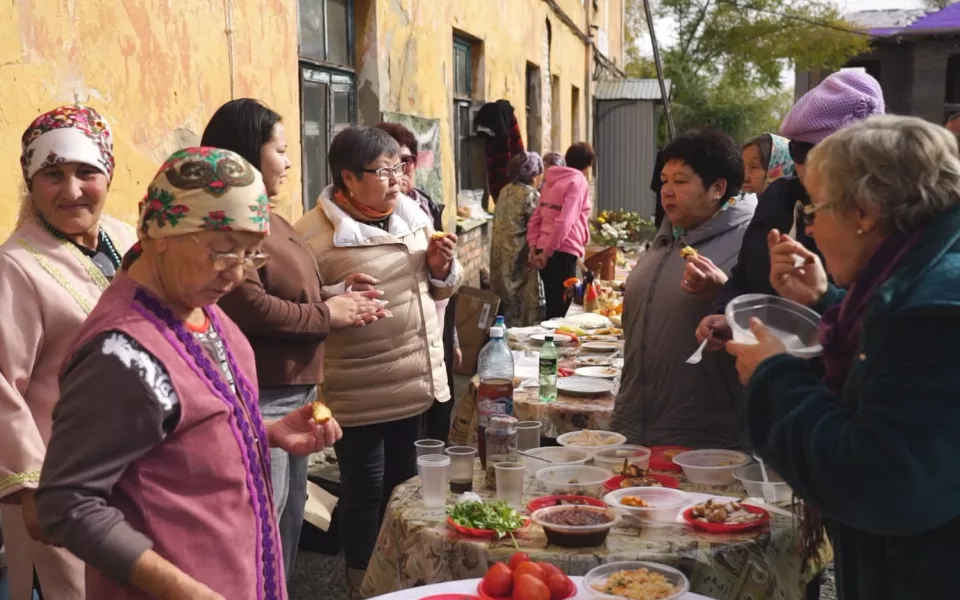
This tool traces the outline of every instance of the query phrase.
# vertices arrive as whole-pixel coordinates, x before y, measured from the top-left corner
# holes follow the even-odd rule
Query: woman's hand
[[[352,327],[360,327],[392,315],[385,308],[386,302],[379,299],[383,292],[374,289],[369,291],[359,292],[353,292],[328,298],[325,302],[329,310],[331,327],[335,329],[340,329]]]
[[[758,318],[751,318],[751,330],[759,343],[749,344],[730,341],[726,345],[727,352],[736,358],[736,366],[740,381],[745,385],[749,382],[759,364],[765,360],[773,356],[786,353],[786,346],[766,328]]]
[[[449,276],[455,254],[457,241],[457,236],[451,233],[447,233],[440,237],[431,237],[426,252],[427,263],[432,278],[438,280],[444,280]]]
[[[312,453],[318,452],[332,445],[342,437],[342,431],[336,420],[332,418],[320,426],[313,419],[312,405],[308,404],[287,414],[284,418],[269,425],[268,432],[271,447],[278,447],[292,454],[299,456],[306,456]]]
[[[699,254],[687,259],[685,269],[681,283],[681,288],[686,292],[697,295],[717,290],[725,284],[729,277],[707,257]]]
[[[774,229],[768,233],[768,245],[771,263],[770,282],[772,286],[780,296],[810,307],[816,305],[826,293],[828,288],[828,278],[819,257],[798,242]]]
[[[360,273],[356,273],[347,276],[345,279],[345,286],[348,291],[361,292],[374,290],[379,281],[375,278],[369,275]]]
[[[728,324],[724,315],[709,315],[701,321],[696,331],[696,337],[698,345],[708,338],[706,349],[712,351],[723,349],[728,340],[732,340],[732,331]]]
[[[26,529],[30,537],[35,541],[48,545],[56,546],[53,540],[45,533],[38,520],[35,498],[35,491],[31,489],[26,489],[21,491],[18,497],[20,502],[23,522]]]

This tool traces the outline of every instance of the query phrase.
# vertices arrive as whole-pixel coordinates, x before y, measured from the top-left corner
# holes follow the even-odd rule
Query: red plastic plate
[[[767,524],[770,520],[769,513],[764,509],[750,505],[745,504],[741,504],[744,510],[751,513],[762,515],[760,519],[747,523],[730,525],[699,521],[692,516],[693,507],[686,509],[683,513],[684,520],[692,526],[697,529],[713,533],[733,533],[755,529]]]
[[[480,597],[470,594],[454,594],[446,594],[436,595],[422,598],[419,600],[481,600]]]
[[[482,579],[477,590],[479,595],[482,600],[511,600],[512,596],[492,596],[485,593]],[[568,593],[559,600],[566,600],[577,595],[577,589],[576,585],[572,580],[568,579],[569,583]]]
[[[556,506],[558,501],[569,503],[576,503],[604,508],[606,506],[604,502],[596,498],[576,495],[552,495],[533,499],[527,506],[528,511],[531,513],[542,508]]]
[[[448,516],[447,521],[448,525],[461,534],[466,536],[484,539],[493,539],[497,536],[495,530],[485,529],[476,529],[462,526],[456,523],[452,518]],[[519,531],[523,531],[529,526],[530,520],[525,517],[523,527]]]
[[[651,456],[649,465],[651,469],[659,471],[672,471],[679,472],[683,469],[674,463],[672,457],[668,458],[664,456],[665,452],[671,450],[675,450],[679,453],[691,450],[691,448],[680,446],[656,446],[651,448]]]
[[[649,473],[645,476],[654,479],[661,483],[661,486],[665,488],[679,489],[679,480],[674,477],[660,474]],[[620,489],[620,484],[626,478],[620,474],[604,482],[604,486],[607,491],[615,491]]]

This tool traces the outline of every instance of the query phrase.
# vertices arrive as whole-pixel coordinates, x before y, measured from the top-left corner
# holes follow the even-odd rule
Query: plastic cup
[[[524,474],[526,470],[526,465],[518,462],[501,462],[494,465],[495,469],[496,483],[496,499],[505,501],[510,505],[515,508],[522,506],[522,498],[524,478]]]
[[[417,454],[418,458],[427,455],[444,455],[444,442],[440,440],[430,439],[423,439],[415,442],[415,446],[417,450]]]
[[[518,440],[518,451],[524,451],[540,447],[540,435],[542,423],[538,421],[522,421],[517,424]]]
[[[418,457],[417,462],[421,479],[421,491],[425,508],[442,508],[446,506],[448,473],[450,468],[451,457],[440,454],[429,454]]]
[[[450,491],[454,493],[463,493],[468,491],[472,491],[474,471],[476,462],[477,451],[475,448],[467,446],[454,446],[446,449],[446,455],[450,457],[451,461],[450,474]]]

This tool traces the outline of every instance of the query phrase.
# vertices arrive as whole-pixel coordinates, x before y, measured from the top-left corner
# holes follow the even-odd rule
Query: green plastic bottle
[[[539,365],[539,370],[540,402],[545,403],[555,402],[557,395],[558,355],[556,346],[553,340],[553,335],[545,335],[545,341],[540,350]]]

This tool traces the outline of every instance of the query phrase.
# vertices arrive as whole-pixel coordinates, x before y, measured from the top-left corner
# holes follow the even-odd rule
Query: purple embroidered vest
[[[107,501],[122,512],[128,522],[154,542],[153,550],[198,581],[231,600],[286,600],[287,594],[269,475],[269,453],[267,437],[258,408],[254,356],[247,340],[231,320],[216,306],[207,307],[207,313],[226,347],[228,359],[242,398],[238,399],[216,366],[178,319],[152,295],[124,275],[118,274],[85,322],[65,361],[90,338],[113,329],[131,336],[164,365],[180,403],[180,422],[160,445],[128,467]],[[145,600],[150,597],[127,585],[123,587],[88,566],[86,574],[86,597],[116,600]]]

